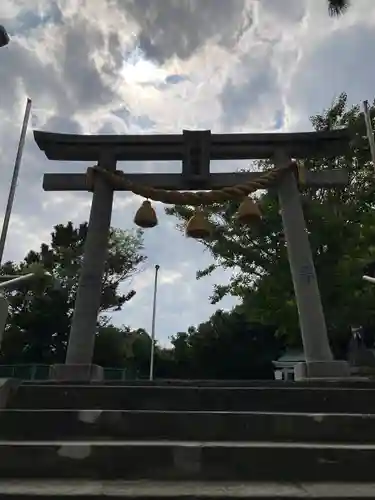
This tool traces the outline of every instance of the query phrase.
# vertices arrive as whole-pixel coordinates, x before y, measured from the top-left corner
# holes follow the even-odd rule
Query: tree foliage
[[[1,349],[2,361],[10,363],[48,363],[64,361],[70,325],[79,278],[79,274],[82,261],[87,228],[85,223],[76,227],[70,222],[65,225],[56,225],[52,233],[50,244],[42,244],[39,252],[30,251],[21,263],[6,262],[1,269],[1,275],[17,275],[23,273],[32,266],[38,263],[60,283],[59,287],[40,288],[36,283],[31,285],[27,284],[14,291],[6,293],[9,304],[9,319]],[[145,260],[143,254],[142,233],[138,232],[134,233],[111,229],[103,282],[100,311],[102,315],[98,326],[105,326],[108,321],[103,313],[120,310],[127,301],[131,299],[135,292],[131,290],[127,293],[122,293],[119,288],[136,274]]]
[[[348,108],[346,95],[342,94],[325,113],[310,118],[315,130],[330,130],[349,126],[353,133],[353,142],[346,156],[302,161],[306,169],[321,170],[332,168],[344,168],[348,170],[350,180],[349,185],[342,189],[306,189],[301,194],[302,201],[328,326],[332,339],[348,333],[350,325],[375,325],[375,287],[362,282],[362,271],[365,264],[375,259],[374,193],[373,169],[367,140],[364,117],[357,106]],[[207,211],[214,230],[212,240],[201,243],[211,252],[214,263],[197,274],[199,278],[210,274],[216,269],[224,268],[232,270],[232,276],[228,284],[215,286],[211,302],[216,303],[226,294],[238,297],[244,303],[252,321],[277,325],[279,333],[287,335],[290,344],[299,343],[298,317],[276,193],[268,192],[260,194],[259,203],[263,216],[262,223],[256,228],[240,226],[234,216],[238,207],[238,202],[214,206]],[[191,207],[175,207],[168,210],[179,218],[181,228],[192,213]],[[259,169],[271,168],[267,162],[259,162]],[[375,116],[374,105],[371,109],[371,116]]]
[[[127,377],[139,377],[144,378],[149,375],[149,368],[151,345],[151,338],[145,330],[140,328],[133,330],[126,326],[116,327],[109,323],[108,325],[99,327],[98,334],[96,338],[94,354],[94,362],[106,368],[121,368],[126,369]],[[158,357],[159,353],[159,349],[157,345],[155,351],[155,356]]]
[[[350,5],[350,1],[348,0],[328,0],[328,7],[329,15],[333,17],[343,15],[349,7]]]
[[[29,252],[23,261],[18,264],[8,262],[1,269],[2,274],[14,275],[43,268],[51,273],[61,283],[60,287],[47,287],[39,281],[22,286],[6,294],[10,305],[10,315],[2,345],[1,360],[3,364],[50,364],[64,361],[87,229],[87,225],[83,224],[76,228],[69,224],[56,226],[51,236],[51,244],[42,244],[40,252]],[[279,340],[275,338],[275,328],[251,324],[240,309],[229,313],[218,311],[207,321],[195,327],[190,327],[186,333],[178,333],[173,337],[171,349],[155,345],[155,377],[172,378],[217,378],[221,379],[262,378],[273,378],[272,362],[278,355],[281,345]],[[105,312],[119,309],[132,297],[133,290],[126,294],[120,293],[119,287],[136,273],[143,262],[141,234],[111,230],[108,257],[105,268],[101,306],[102,316],[98,324],[93,361],[106,368],[126,369],[127,377],[148,377],[150,366],[151,338],[145,330],[114,326]]]
[[[251,323],[241,310],[237,309],[230,312],[216,311],[209,320],[196,327],[190,327],[188,332],[179,332],[172,339],[175,376],[183,378],[201,379],[273,379],[273,361],[278,358],[282,351],[283,345],[280,339],[276,337],[276,327]]]

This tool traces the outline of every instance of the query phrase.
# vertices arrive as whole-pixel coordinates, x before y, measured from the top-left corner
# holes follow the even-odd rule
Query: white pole
[[[373,163],[373,167],[375,171],[375,146],[374,133],[371,120],[368,102],[367,100],[363,102],[364,114],[366,127],[367,135],[370,147],[371,157]]]
[[[31,108],[31,99],[28,98],[27,100],[23,123],[17,152],[9,194],[0,238],[0,265],[2,262],[4,251],[9,225],[15,194],[18,178],[22,157],[26,136],[28,124]]]
[[[30,273],[23,275],[19,276],[15,276],[8,280],[4,282],[0,283],[0,290],[5,289],[12,289],[15,287],[17,288],[19,284],[23,284],[23,283],[31,280],[34,279],[40,278],[40,276],[35,274],[36,273]],[[51,274],[45,271],[44,276],[51,278]]]
[[[375,278],[365,275],[362,278],[366,281],[371,282],[369,283],[375,284]]]
[[[150,361],[150,365],[149,380],[151,381],[153,380],[154,368],[154,362],[155,340],[155,331],[156,309],[157,292],[158,278],[158,272],[160,268],[160,265],[155,265],[155,273],[154,288],[153,305],[152,316],[151,339]]]

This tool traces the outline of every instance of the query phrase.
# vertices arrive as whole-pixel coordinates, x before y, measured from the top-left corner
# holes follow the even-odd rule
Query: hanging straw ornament
[[[150,228],[157,226],[158,222],[157,218],[156,213],[149,200],[145,200],[137,211],[134,218],[134,223],[138,226],[145,229]]]
[[[210,237],[212,233],[212,228],[210,224],[202,210],[196,210],[195,214],[190,218],[186,226],[186,236],[196,239],[206,239]]]
[[[243,200],[240,205],[237,214],[237,220],[242,224],[251,225],[260,221],[261,217],[261,213],[258,206],[251,198],[247,196]]]

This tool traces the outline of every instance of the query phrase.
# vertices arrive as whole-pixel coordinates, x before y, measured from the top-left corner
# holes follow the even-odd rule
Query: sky
[[[309,117],[326,109],[341,92],[347,92],[351,104],[375,98],[375,66],[372,59],[375,42],[375,0],[353,0],[351,9],[340,19],[328,18],[326,0],[1,0],[0,20],[11,36],[11,43],[0,51],[0,213],[4,212],[27,96],[32,99],[33,105],[4,259],[20,261],[31,248],[37,250],[42,242],[48,242],[54,225],[71,221],[77,224],[89,219],[91,193],[43,192],[42,177],[45,172],[85,172],[88,164],[48,161],[35,144],[32,129],[66,133],[95,134],[138,134],[181,133],[183,129],[210,129],[214,133],[247,132],[289,132],[311,130]],[[144,253],[149,258],[141,273],[123,287],[125,291],[136,289],[136,296],[112,317],[114,324],[151,329],[154,265],[160,265],[156,328],[156,338],[165,345],[172,334],[204,321],[218,308],[231,308],[234,302],[227,298],[214,307],[209,301],[214,283],[225,284],[231,275],[221,269],[211,277],[196,280],[196,272],[213,262],[200,243],[187,238],[176,229],[176,219],[164,214],[164,207],[159,204],[156,209],[160,225],[144,233]],[[112,221],[114,228],[134,229],[133,217],[142,200],[129,193],[116,193]],[[117,167],[128,172],[180,172],[179,163],[121,163]],[[247,162],[214,162],[211,171],[233,171],[247,166]]]

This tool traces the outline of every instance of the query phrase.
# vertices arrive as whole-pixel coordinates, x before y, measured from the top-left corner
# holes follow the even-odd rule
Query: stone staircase
[[[375,498],[375,383],[366,381],[285,383],[269,382],[216,383],[200,381],[192,383],[174,382],[103,384],[22,384],[8,396],[6,406],[0,413],[0,498],[37,498],[48,496],[90,498],[94,496],[165,500],[169,498],[201,499],[232,498],[341,498]]]

